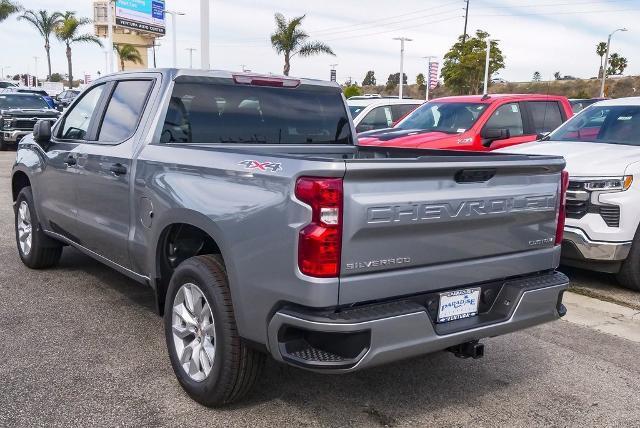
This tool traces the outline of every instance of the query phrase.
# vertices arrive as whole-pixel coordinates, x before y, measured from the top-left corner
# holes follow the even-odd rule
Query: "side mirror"
[[[502,140],[510,138],[510,133],[509,129],[503,128],[486,128],[481,131],[481,136],[483,140],[483,145],[488,148],[491,144],[491,143],[497,140]]]
[[[52,136],[51,123],[49,120],[40,120],[35,123],[33,133],[35,142],[40,145],[46,144],[50,142]]]
[[[550,136],[550,132],[540,132],[542,133],[538,133],[536,137],[537,140],[541,140],[545,139],[549,134]]]

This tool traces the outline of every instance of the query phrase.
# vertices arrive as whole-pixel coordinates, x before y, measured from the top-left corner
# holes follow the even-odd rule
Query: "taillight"
[[[566,216],[566,193],[568,188],[569,182],[569,174],[565,169],[561,173],[561,185],[559,191],[559,204],[558,219],[555,240],[555,245],[559,245],[562,243],[564,231]]]
[[[306,275],[316,277],[335,277],[339,275],[340,267],[342,228],[343,189],[342,178],[301,177],[296,181],[295,194],[298,199],[312,207],[312,222],[302,229],[299,234],[298,251],[298,263],[300,271]]]
[[[257,75],[245,74],[240,74],[232,76],[236,84],[241,84],[259,86],[275,87],[294,88],[298,87],[301,83],[298,79],[279,77]]]

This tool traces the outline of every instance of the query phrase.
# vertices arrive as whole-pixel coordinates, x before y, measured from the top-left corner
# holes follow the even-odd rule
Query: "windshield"
[[[2,94],[0,97],[0,109],[48,109],[49,107],[45,100],[41,96],[35,95],[22,95]]]
[[[239,85],[176,82],[165,121],[161,142],[166,143],[243,143],[248,144],[353,144],[348,117],[342,96],[339,90],[304,85],[294,89]]]
[[[486,108],[488,104],[476,103],[454,102],[443,102],[433,101],[423,105],[411,113],[395,127],[401,129],[417,129],[435,131],[454,134],[462,133],[471,128]]]
[[[573,141],[633,145],[640,146],[640,106],[590,106],[572,118],[547,137],[546,140],[561,141]]]
[[[354,119],[367,107],[365,106],[349,106],[349,108],[352,118]]]

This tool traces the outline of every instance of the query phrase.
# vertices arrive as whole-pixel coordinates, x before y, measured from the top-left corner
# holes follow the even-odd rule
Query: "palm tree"
[[[306,15],[299,16],[289,21],[280,13],[275,13],[276,28],[276,32],[271,35],[271,41],[272,45],[278,54],[284,54],[284,75],[288,76],[290,71],[290,59],[296,55],[304,57],[323,53],[336,56],[329,46],[319,41],[307,41],[309,35],[300,28],[302,22]]]
[[[45,43],[44,47],[46,52],[48,67],[48,80],[50,77],[52,72],[51,68],[50,47],[50,35],[53,34],[64,16],[59,12],[54,12],[50,14],[47,10],[41,10],[37,11],[29,10],[22,15],[17,19],[24,19],[35,27],[44,39]]]
[[[21,6],[14,2],[10,0],[0,0],[0,22],[6,20],[9,16],[18,12],[21,10]]]
[[[129,44],[123,44],[119,45],[114,43],[114,49],[117,53],[120,60],[121,70],[125,71],[125,62],[132,62],[136,64],[143,64],[143,60],[139,52],[133,45]]]
[[[68,72],[69,88],[73,87],[72,54],[71,45],[75,43],[93,43],[102,46],[102,42],[97,37],[92,34],[87,33],[83,34],[79,34],[80,27],[91,23],[91,20],[87,18],[78,18],[75,16],[75,12],[69,12],[69,11],[64,14],[60,23],[56,29],[56,37],[66,45],[66,52],[68,64]]]
[[[606,55],[607,43],[605,42],[601,42],[597,44],[596,49],[596,53],[600,58],[600,65],[598,77],[602,77],[603,69],[603,64],[605,53]]]

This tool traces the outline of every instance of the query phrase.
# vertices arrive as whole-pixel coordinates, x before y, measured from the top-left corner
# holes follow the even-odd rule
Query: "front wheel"
[[[190,258],[178,266],[171,279],[167,295],[164,314],[165,336],[172,367],[180,384],[193,399],[204,405],[212,407],[228,404],[240,398],[247,393],[256,381],[264,365],[265,355],[247,347],[238,335],[226,271],[221,258],[217,256],[205,255]]]
[[[16,200],[15,217],[15,234],[18,252],[23,263],[27,266],[33,269],[42,269],[55,266],[58,262],[62,253],[62,244],[46,236],[42,229],[38,220],[34,205],[32,192],[30,187],[25,187],[20,192]]]
[[[618,282],[623,286],[632,290],[640,291],[640,231],[636,233],[636,234],[630,251],[626,259],[623,263],[617,277]]]

